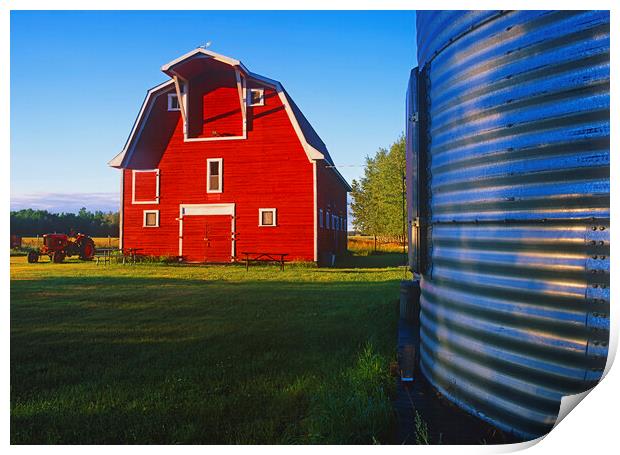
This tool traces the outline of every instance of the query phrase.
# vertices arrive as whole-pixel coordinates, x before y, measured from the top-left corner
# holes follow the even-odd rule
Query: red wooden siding
[[[181,114],[177,112],[177,124],[158,166],[160,173],[160,204],[131,205],[131,171],[126,170],[124,198],[123,242],[125,248],[135,247],[143,248],[142,253],[152,255],[178,255],[180,204],[236,203],[236,245],[237,257],[244,251],[262,251],[289,254],[290,260],[314,261],[314,226],[313,165],[308,159],[279,98],[274,89],[265,88],[265,106],[248,107],[248,113],[252,127],[248,129],[247,139],[198,142],[184,142]],[[223,158],[223,193],[206,194],[206,167],[208,158]],[[258,227],[258,208],[277,208],[277,227]],[[142,209],[160,209],[160,228],[142,228]],[[190,87],[190,98],[197,93]]]
[[[190,99],[189,104],[189,137],[208,138],[212,137],[239,136],[243,134],[241,103],[234,69],[228,66],[214,63],[204,75],[192,80],[189,84]]]
[[[158,163],[162,156],[166,146],[176,126],[177,118],[180,112],[170,111],[167,110],[167,93],[174,93],[173,88],[158,96],[155,101],[147,121],[143,124],[143,131],[137,143],[132,159],[132,167],[135,169],[153,169],[157,168]]]
[[[158,177],[156,171],[136,171],[133,176],[135,183],[134,198],[135,202],[150,202],[157,201],[157,181]]]
[[[232,235],[232,231],[231,227],[232,223],[231,216],[223,215],[193,215],[183,217],[183,257],[189,262],[231,262]]]
[[[317,183],[319,190],[317,196],[317,217],[320,216],[322,210],[323,219],[322,228],[320,222],[318,222],[318,241],[319,261],[324,262],[328,261],[328,255],[333,254],[340,255],[347,251],[347,233],[346,229],[347,205],[347,194],[345,189],[333,170],[327,167],[328,164],[324,161],[319,161],[317,164]],[[333,217],[336,216],[341,220],[335,227]]]
[[[325,146],[302,113],[278,83],[274,89],[269,79],[250,75],[238,61],[199,48],[163,67],[164,74],[184,81],[187,124],[184,128],[181,111],[168,111],[168,95],[176,92],[169,82],[149,90],[141,116],[127,146],[110,164],[115,167],[123,167],[122,223],[121,228],[123,248],[138,248],[142,254],[157,256],[183,256],[187,261],[206,262],[226,262],[242,257],[243,252],[285,253],[290,260],[330,262],[331,258],[346,251],[347,186],[328,165],[332,161]],[[211,158],[222,162],[222,192],[207,192],[207,165]],[[264,89],[264,106],[244,106],[239,94],[238,75],[244,79],[249,97],[251,88]],[[259,209],[276,209],[276,226],[260,226]],[[159,226],[143,227],[144,210],[158,210]],[[132,170],[157,169],[157,173],[136,173],[135,186]],[[323,214],[321,228],[316,221],[320,208]],[[312,148],[327,158],[312,161],[317,155]]]

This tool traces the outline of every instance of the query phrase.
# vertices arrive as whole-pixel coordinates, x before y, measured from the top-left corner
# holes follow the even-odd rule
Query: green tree
[[[357,230],[367,234],[385,238],[402,240],[403,212],[403,180],[405,169],[405,139],[402,134],[388,149],[380,148],[373,157],[367,157],[363,177],[358,181],[353,179],[351,195],[351,210],[353,217],[353,226]]]
[[[11,233],[24,236],[34,236],[52,232],[67,233],[67,234],[81,232],[91,236],[118,236],[119,230],[119,216],[118,212],[110,212],[106,213],[101,211],[91,212],[83,207],[77,214],[71,213],[51,213],[45,210],[39,210],[27,209],[10,212]]]

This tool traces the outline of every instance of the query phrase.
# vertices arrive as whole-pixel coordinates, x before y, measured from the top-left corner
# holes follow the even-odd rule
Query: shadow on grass
[[[336,260],[335,268],[354,268],[379,268],[398,267],[406,264],[407,258],[401,253],[397,253],[379,252],[366,255],[361,255],[354,252],[350,252],[346,255]]]
[[[244,279],[233,281],[211,279],[206,273],[204,279],[130,276],[45,276],[35,279],[13,280],[11,286],[11,443],[296,443],[332,441],[336,436],[330,430],[336,417],[347,415],[342,442],[369,443],[374,438],[381,440],[390,424],[383,393],[380,402],[363,394],[353,404],[350,399],[352,379],[349,373],[370,339],[383,366],[392,360],[397,314],[397,289],[395,280],[361,281],[308,281]],[[362,407],[377,403],[376,411]]]

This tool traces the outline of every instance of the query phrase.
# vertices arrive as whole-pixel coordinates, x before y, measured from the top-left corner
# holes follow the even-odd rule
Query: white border
[[[148,228],[159,228],[160,226],[160,213],[158,209],[145,209],[147,210],[143,210],[143,226],[141,227]],[[155,213],[156,215],[156,224],[152,226],[146,224],[146,220],[147,216],[150,213]]]
[[[206,185],[206,193],[223,193],[223,158],[210,158],[206,160],[207,164],[206,177],[207,178]],[[209,188],[210,184],[211,170],[209,165],[213,162],[217,162],[219,166],[218,184],[219,190],[212,190]]]
[[[314,262],[318,262],[318,222],[317,218],[318,214],[318,188],[317,184],[318,176],[317,171],[318,173],[317,165],[316,161],[312,161],[313,168],[312,173],[313,171],[313,229],[314,241],[313,250]]]
[[[181,97],[180,99],[177,93],[168,93],[167,98],[167,109],[170,113],[171,112],[181,111]],[[176,98],[178,107],[176,108],[172,107],[172,98]]]
[[[276,208],[259,208],[259,222],[258,226],[261,227],[276,227],[277,225],[277,212]],[[262,223],[262,214],[266,212],[272,212],[273,216],[273,224],[267,225]]]
[[[186,216],[198,216],[221,215],[231,215],[231,262],[234,262],[236,255],[236,239],[235,232],[236,226],[235,207],[235,203],[215,203],[213,204],[180,204],[179,209],[179,257],[183,256],[183,218]]]
[[[265,104],[264,92],[264,88],[252,88],[248,91],[250,92],[248,98],[247,97],[248,106],[252,107],[257,106],[264,106]],[[259,92],[260,94],[260,101],[257,103],[252,103],[252,96],[253,92]]]
[[[620,382],[620,372],[617,366],[573,412],[536,447],[532,447],[528,453],[576,452],[604,453],[616,444],[617,422],[616,407]],[[10,61],[9,46],[11,25],[8,12],[11,7],[26,10],[38,10],[55,8],[89,10],[140,10],[145,4],[130,0],[110,0],[104,3],[96,1],[88,4],[74,0],[59,0],[52,5],[40,0],[22,0],[18,2],[0,2],[2,17],[0,35],[4,37],[3,56],[5,70],[0,78],[5,82],[0,88],[4,117],[9,120],[2,125],[5,150],[10,150],[10,90],[9,77]],[[526,443],[513,445],[431,446],[416,446],[417,451],[446,454],[461,452],[465,454],[500,453],[522,449],[534,444]],[[501,2],[480,1],[471,2],[439,0],[431,5],[435,9],[532,9],[532,3],[523,1]],[[378,9],[376,0],[359,0],[355,4],[321,0],[307,1],[295,3],[293,9],[320,10],[355,8],[354,9]],[[10,311],[9,298],[10,294],[9,265],[7,260],[4,267],[5,297],[3,333],[5,333],[4,358],[7,363],[9,359]],[[317,450],[314,446],[259,446],[252,449],[262,453],[309,453]],[[611,9],[611,30],[618,30],[620,17],[617,2],[595,0],[586,6],[593,9]],[[565,9],[584,9],[584,4],[569,0],[557,1],[546,1],[536,3],[536,8]],[[611,209],[615,214],[620,207],[617,203],[620,199],[614,195],[620,161],[612,159],[610,184],[612,188]],[[402,0],[391,0],[380,5],[383,9],[396,9],[425,8],[429,5]],[[209,3],[203,6],[213,10],[256,9],[256,4],[245,0],[233,5]],[[33,450],[27,446],[9,446],[9,413],[5,412],[3,439],[9,451],[26,453]],[[612,307],[611,327],[613,335],[611,339],[609,365],[616,347],[620,319]],[[399,449],[389,446],[356,446],[355,450],[365,454],[375,454]],[[618,33],[611,33],[611,72],[615,74],[620,59],[615,58],[619,48],[616,44]],[[611,79],[611,125],[616,125],[616,77]],[[258,7],[268,9],[292,9],[291,5],[279,0],[269,0]],[[77,446],[46,446],[46,451],[81,452],[84,448]],[[216,452],[241,452],[250,451],[239,446],[214,446]],[[174,4],[174,9],[196,9],[195,1],[182,0]],[[150,8],[163,10],[172,8],[170,3],[155,0],[149,4]],[[6,194],[10,193],[10,166],[3,167]],[[88,448],[96,453],[109,452],[109,447],[92,445]],[[157,454],[162,454],[171,450],[164,446],[148,446]],[[342,449],[338,446],[324,446],[320,449],[334,454]],[[201,446],[185,446],[184,451],[196,453],[204,450]],[[611,149],[615,151],[617,139],[616,134],[610,134]],[[9,390],[10,379],[7,371],[4,377],[5,390]],[[618,258],[616,242],[612,242],[612,258]],[[126,446],[114,448],[122,453],[134,450]],[[5,409],[9,409],[9,393],[4,398]],[[612,282],[615,271],[616,259],[612,259]],[[9,229],[8,220],[4,227],[5,235]],[[412,59],[411,55],[404,55],[403,59]],[[7,198],[5,214],[9,211]]]
[[[123,228],[124,228],[123,224],[124,212],[125,192],[124,188],[125,180],[124,175],[125,177],[125,169],[121,169],[121,177],[120,182],[121,180],[120,196],[119,219],[119,250],[123,250]]]
[[[159,169],[141,170],[137,170],[133,169],[132,172],[132,204],[136,205],[143,204],[159,204],[160,192],[159,187],[160,189],[160,173]],[[156,172],[156,192],[155,197],[156,197],[154,201],[136,201],[135,196],[135,186],[136,174],[141,172]]]
[[[116,155],[113,159],[108,162],[109,166],[118,168],[122,166],[125,156],[129,150],[131,145],[134,141],[134,137],[140,137],[150,114],[155,101],[162,93],[155,93],[166,88],[175,82],[171,79],[147,91],[147,94],[125,145],[122,151]],[[134,148],[129,155],[129,160],[132,157]]]

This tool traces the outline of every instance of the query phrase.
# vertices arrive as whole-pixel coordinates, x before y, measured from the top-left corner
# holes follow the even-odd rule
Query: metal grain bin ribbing
[[[429,191],[420,216],[430,224],[424,253],[428,265],[422,269],[421,321],[422,371],[439,391],[463,408],[500,427],[528,439],[547,433],[556,420],[561,397],[587,390],[599,380],[606,360],[609,324],[609,12],[486,12],[417,12],[418,43],[420,111],[419,151],[412,140],[407,154],[419,153],[425,156],[427,187],[408,191]]]

